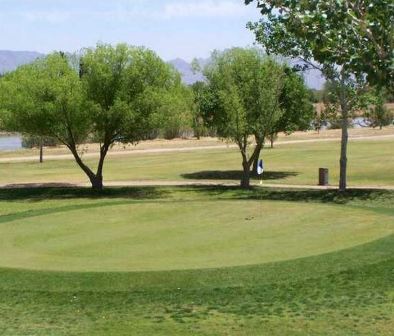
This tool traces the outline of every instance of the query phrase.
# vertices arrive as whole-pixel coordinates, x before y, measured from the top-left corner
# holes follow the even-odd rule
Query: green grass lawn
[[[141,154],[128,156],[108,157],[104,169],[104,181],[153,180],[225,180],[232,181],[240,179],[241,157],[237,150],[229,149],[211,150],[207,149],[203,151]],[[339,142],[320,142],[283,145],[273,149],[264,149],[263,156],[265,160],[266,170],[264,178],[268,183],[299,184],[317,185],[318,167],[325,167],[330,169],[330,184],[337,185],[338,178]],[[354,141],[349,143],[349,185],[355,186],[370,185],[394,185],[394,140],[385,140],[375,141]],[[0,163],[0,184],[28,182],[83,182],[87,181],[83,173],[72,160],[61,161],[48,161],[43,164],[33,162],[29,163]],[[94,159],[87,162],[94,166]]]
[[[244,191],[234,188],[183,187],[179,188],[109,188],[99,195],[87,189],[48,189],[0,190],[0,335],[285,335],[391,335],[394,319],[394,193],[386,191],[350,191],[342,195],[332,191],[301,191],[255,189]]]

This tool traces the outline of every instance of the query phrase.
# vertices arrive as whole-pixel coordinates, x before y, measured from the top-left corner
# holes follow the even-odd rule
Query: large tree
[[[166,113],[169,97],[180,91],[181,86],[180,75],[150,50],[120,44],[115,47],[108,45],[99,45],[95,48],[85,50],[80,60],[79,66],[62,53],[55,53],[30,65],[26,65],[7,75],[0,81],[0,102],[3,126],[9,130],[44,136],[54,137],[69,148],[77,163],[89,178],[93,188],[101,190],[103,186],[103,166],[108,150],[115,141],[134,143],[147,138],[157,126],[154,121],[159,119],[159,113]],[[84,142],[89,136],[100,143],[100,150],[98,164],[95,171],[84,162],[78,150],[78,145]]]
[[[203,100],[204,117],[207,123],[215,128],[219,136],[233,141],[238,145],[242,158],[243,176],[240,185],[245,188],[249,187],[251,166],[258,158],[260,152],[263,147],[266,137],[276,130],[285,113],[286,106],[282,104],[282,95],[286,94],[286,79],[288,75],[286,66],[278,63],[265,55],[258,49],[245,49],[236,48],[223,52],[213,52],[211,62],[205,69],[204,73],[208,81],[207,98]]]
[[[255,1],[260,9],[263,17],[259,22],[248,25],[255,32],[257,41],[263,45],[268,53],[273,53],[291,57],[300,57],[308,66],[320,69],[328,80],[335,83],[338,103],[340,110],[342,122],[342,138],[341,145],[339,190],[346,190],[348,125],[352,110],[357,104],[357,99],[364,90],[366,80],[372,85],[385,86],[392,90],[394,81],[393,52],[393,21],[394,7],[390,0],[378,1],[369,0],[363,1],[339,1],[333,0],[327,1],[265,0],[245,0],[246,5]]]

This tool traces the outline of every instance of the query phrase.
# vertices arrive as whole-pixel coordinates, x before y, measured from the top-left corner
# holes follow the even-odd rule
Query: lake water
[[[21,137],[16,135],[9,136],[3,135],[5,136],[0,136],[0,151],[8,151],[17,150],[22,148],[22,141]]]

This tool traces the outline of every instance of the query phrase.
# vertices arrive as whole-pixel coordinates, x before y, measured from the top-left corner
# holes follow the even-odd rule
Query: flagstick
[[[263,199],[262,190],[260,190],[261,195],[260,206],[260,217],[262,217],[262,201]],[[260,184],[260,185],[262,189],[263,181],[263,172],[261,175]]]
[[[261,175],[260,184],[261,187],[263,184],[263,179],[264,167],[264,163],[262,159],[261,158],[258,162],[257,170],[257,174],[260,175]],[[263,212],[262,205],[262,200],[263,196],[261,192],[260,207],[260,217],[262,217],[262,210]]]

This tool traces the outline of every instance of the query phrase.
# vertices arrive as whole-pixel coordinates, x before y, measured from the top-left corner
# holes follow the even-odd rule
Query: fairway
[[[261,201],[213,201],[146,202],[142,203],[121,201],[68,207],[62,206],[49,210],[31,211],[20,219],[11,217],[0,225],[0,267],[7,267],[46,270],[79,271],[133,271],[211,268],[255,264],[292,259],[335,251],[374,240],[391,233],[394,228],[391,217],[338,205],[332,205]]]
[[[223,149],[192,151],[160,153],[142,153],[108,157],[104,167],[104,184],[108,182],[149,180],[166,182],[172,180],[189,182],[196,181],[227,182],[239,182],[242,169],[240,151],[234,148]],[[339,173],[338,156],[340,148],[340,142],[318,142],[314,143],[285,144],[273,149],[265,148],[260,155],[264,158],[266,171],[263,176],[264,181],[270,184],[297,184],[316,185],[318,168],[323,167],[329,168],[329,183],[337,186]],[[349,171],[348,177],[350,186],[394,186],[394,157],[393,152],[394,142],[391,138],[381,140],[357,140],[349,143]],[[0,184],[35,183],[60,182],[65,183],[74,183],[87,182],[85,175],[72,159],[68,160],[48,160],[41,164],[37,162],[24,162],[0,163]],[[97,164],[97,160],[89,158],[85,161],[92,167]]]

